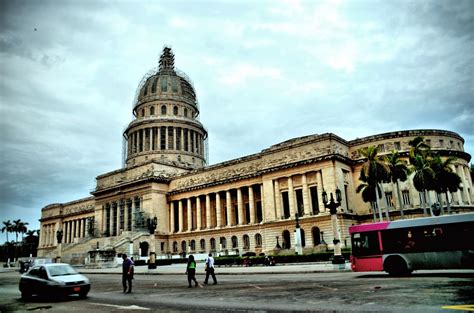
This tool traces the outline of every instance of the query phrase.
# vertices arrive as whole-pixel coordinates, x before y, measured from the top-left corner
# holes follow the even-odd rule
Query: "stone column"
[[[250,224],[255,224],[255,216],[256,218],[255,205],[254,194],[252,186],[249,186],[248,188],[249,200],[249,204],[250,220]]]
[[[192,205],[191,200],[189,197],[187,200],[187,217],[188,225],[187,230],[190,231],[193,229],[192,209]]]
[[[197,224],[197,228],[199,231],[202,227],[201,220],[201,200],[199,196],[197,196],[196,199],[196,215],[197,221],[196,219]]]
[[[82,236],[83,225],[83,221],[82,219],[78,219],[78,235],[77,237],[81,238]]]
[[[181,198],[178,203],[179,225],[179,232],[183,232],[183,223],[184,215],[182,202]]]
[[[171,201],[169,205],[170,209],[170,233],[174,233],[175,231],[175,227],[174,229],[175,223],[175,217],[174,212],[175,214],[174,205],[174,201]]]
[[[153,149],[154,138],[154,134],[153,133],[154,129],[152,126],[150,129],[150,141],[149,150],[152,151]]]
[[[123,200],[124,214],[124,231],[128,231],[128,221],[129,217],[128,214],[128,204],[126,199]]]
[[[141,132],[141,140],[142,150],[144,153],[145,149],[145,138],[146,140],[145,133],[145,129],[142,129]]]
[[[165,150],[169,150],[168,130],[169,127],[167,126],[166,125],[164,129],[165,133]]]
[[[116,203],[116,213],[117,211],[116,220],[116,236],[119,236],[120,234],[120,205],[118,201]]]
[[[206,229],[210,229],[211,227],[211,212],[210,199],[210,195],[208,194],[206,194],[205,199],[206,218]]]
[[[227,226],[232,226],[233,224],[232,211],[231,194],[230,190],[227,190],[226,193],[226,201],[227,219]]]
[[[244,223],[244,219],[245,215],[243,209],[243,205],[242,192],[241,188],[238,188],[237,191],[237,211],[238,221],[238,225],[243,225]]]
[[[220,194],[218,191],[216,194],[216,200],[215,204],[216,208],[216,226],[217,228],[221,228],[222,226],[222,218],[221,214],[222,210],[221,203]]]
[[[290,218],[294,217],[296,211],[295,210],[295,198],[293,186],[292,177],[290,177],[292,176],[288,177],[288,198],[289,202]]]
[[[260,194],[261,208],[262,218],[262,222],[264,222],[266,221],[265,206],[266,203],[264,199],[265,199],[264,189],[264,185],[262,184],[260,184]]]
[[[281,194],[279,186],[279,182],[277,178],[274,182],[275,182],[275,203],[277,214],[277,219],[283,219],[284,214],[283,211],[281,199]]]
[[[324,189],[322,178],[322,172],[321,170],[316,172],[316,175],[317,183],[318,190],[321,194]],[[318,195],[318,204],[320,212],[326,212],[326,209],[322,201],[322,196]]]
[[[310,203],[308,195],[308,187],[306,174],[302,174],[302,194],[304,211],[304,215],[308,216],[309,215],[311,214],[310,207]]]
[[[132,217],[131,227],[131,231],[134,231],[135,229],[135,215],[136,209],[135,200],[132,196],[131,200],[132,202],[132,214],[131,219]]]

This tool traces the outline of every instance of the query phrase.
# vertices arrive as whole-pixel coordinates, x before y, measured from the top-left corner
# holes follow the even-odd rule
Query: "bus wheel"
[[[407,263],[406,262],[402,257],[398,256],[390,256],[385,260],[384,265],[384,271],[388,272],[390,276],[403,276],[410,275],[412,271],[408,269]]]

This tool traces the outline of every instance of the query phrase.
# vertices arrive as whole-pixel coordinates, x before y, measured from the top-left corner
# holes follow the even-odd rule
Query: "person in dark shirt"
[[[134,262],[130,259],[128,258],[126,254],[122,254],[123,261],[122,268],[122,278],[123,292],[126,293],[131,293],[132,289],[132,282],[134,271]],[[128,292],[127,289],[127,282],[128,284]]]

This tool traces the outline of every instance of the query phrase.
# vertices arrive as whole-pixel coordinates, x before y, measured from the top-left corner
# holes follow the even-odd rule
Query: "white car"
[[[51,263],[47,264],[38,264],[29,269],[29,271],[21,276],[19,287],[23,300],[29,298],[34,295],[49,297],[57,297],[66,296],[72,294],[78,294],[81,298],[85,298],[90,290],[91,287],[89,279],[83,275],[78,273],[71,265],[64,263]]]

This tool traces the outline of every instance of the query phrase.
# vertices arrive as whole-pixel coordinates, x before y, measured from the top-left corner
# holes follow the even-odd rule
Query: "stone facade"
[[[364,202],[356,190],[362,163],[358,150],[371,145],[378,146],[381,155],[397,149],[403,158],[408,158],[409,141],[421,135],[442,157],[457,156],[455,170],[462,179],[461,190],[449,196],[453,211],[472,211],[474,199],[468,164],[471,156],[463,151],[464,139],[456,133],[443,130],[412,130],[391,132],[348,141],[331,133],[296,138],[274,145],[255,154],[206,167],[206,144],[207,132],[197,119],[199,112],[196,96],[189,78],[174,68],[174,57],[170,49],[166,47],[160,59],[160,68],[147,76],[140,85],[133,111],[134,119],[123,132],[127,143],[125,166],[121,169],[98,176],[96,188],[90,197],[62,204],[51,204],[42,209],[39,256],[54,258],[59,256],[70,263],[89,263],[91,251],[105,250],[131,254],[136,258],[147,258],[152,252],[159,258],[177,257],[191,253],[199,256],[212,252],[219,255],[252,252],[259,254],[294,253],[295,213],[299,214],[299,223],[302,229],[303,253],[310,253],[332,247],[333,239],[330,214],[322,202],[321,191],[334,192],[338,187],[342,192],[342,203],[338,213],[338,229],[343,247],[351,245],[347,227],[353,224],[373,221],[373,213],[369,204]],[[420,204],[420,196],[414,187],[411,178],[400,184],[404,217],[413,218],[423,214]],[[388,212],[391,219],[400,219],[400,209],[397,194],[392,184],[384,184],[384,200],[381,208]],[[430,192],[430,198],[436,202],[436,193]],[[156,227],[149,227],[156,218]],[[57,234],[62,231],[61,244]]]

